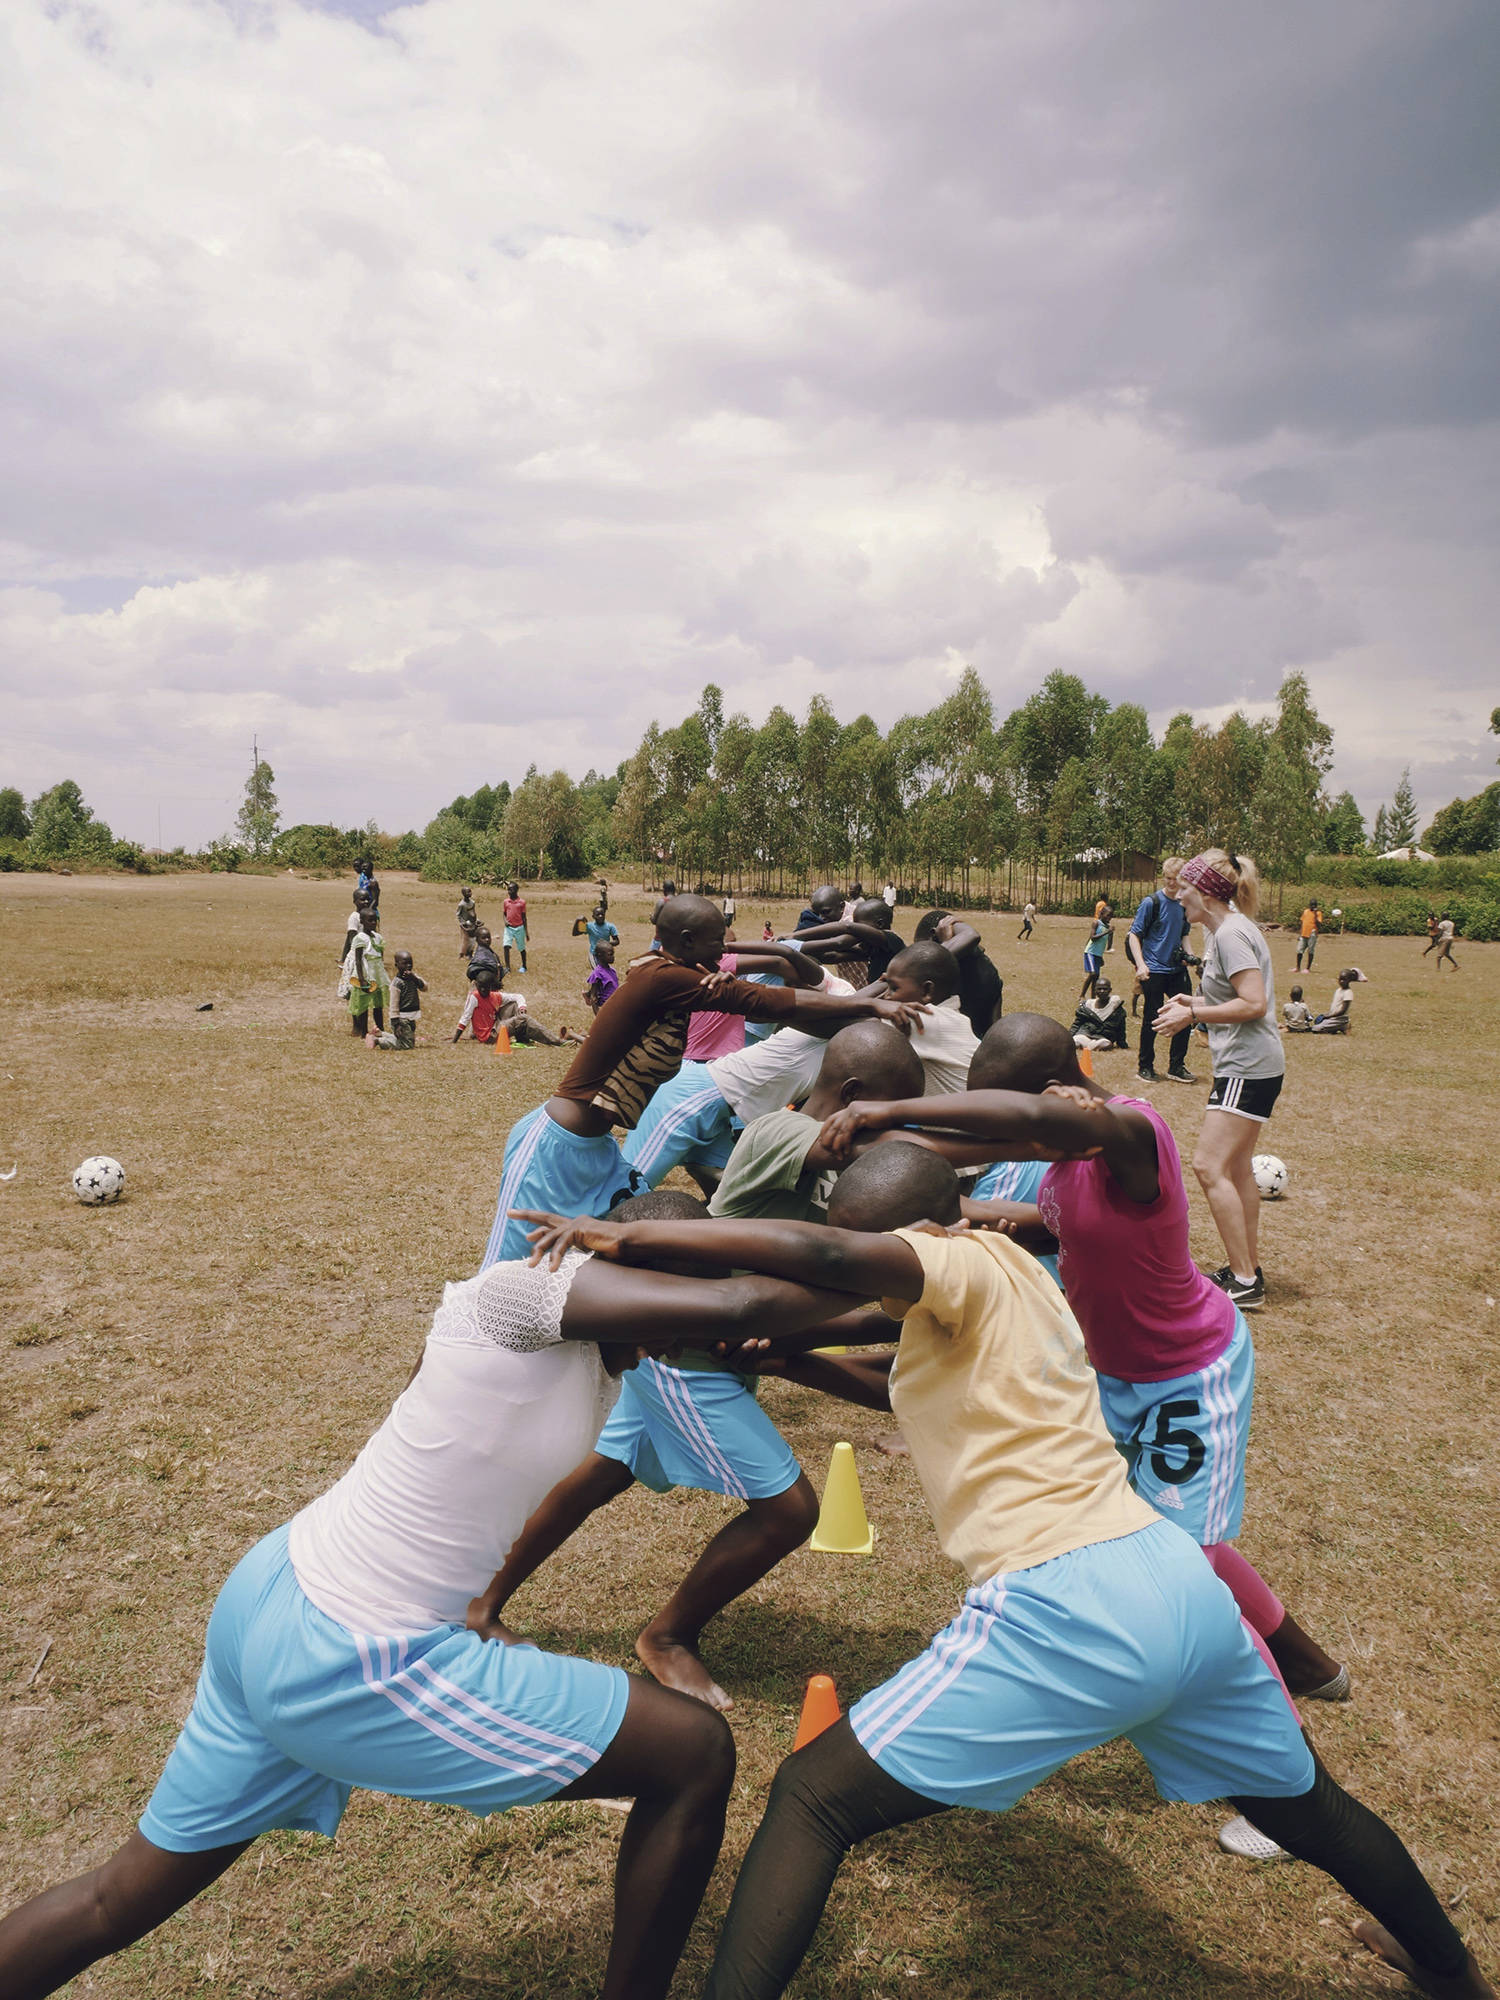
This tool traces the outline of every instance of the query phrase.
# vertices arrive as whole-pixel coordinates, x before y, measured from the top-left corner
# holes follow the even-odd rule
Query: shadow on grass
[[[1214,1949],[1215,1918],[1201,1907],[1170,1908],[1129,1863],[1102,1841],[1022,1809],[1003,1817],[961,1811],[877,1838],[858,1850],[836,1883],[814,1942],[791,1988],[799,2000],[885,2000],[915,1992],[962,2000],[1122,2000],[1127,1996],[1211,1993],[1219,2000],[1317,2000],[1329,1992],[1328,1978],[1302,1970],[1234,1964],[1236,1940],[1226,1936],[1223,1957]],[[451,2000],[476,1993],[492,2000],[580,2000],[597,1992],[603,1971],[603,1939],[580,1937],[577,1926],[543,1921],[508,1939],[503,1920],[497,1924],[493,1957],[438,1944],[306,1989],[305,2000]],[[722,1891],[717,1883],[692,1936],[673,1990],[677,1996],[700,1992],[723,1913]],[[871,1885],[889,1921],[871,1920]],[[1310,1876],[1308,1926],[1315,1925]]]
[[[814,1673],[831,1673],[848,1700],[879,1684],[926,1647],[934,1629],[927,1624],[867,1626],[810,1614],[805,1609],[742,1601],[733,1604],[704,1631],[703,1652],[713,1671],[735,1697],[783,1704],[800,1701],[807,1678]],[[631,1657],[638,1626],[598,1628],[563,1627],[529,1619],[525,1636],[544,1650],[586,1657],[621,1659]]]

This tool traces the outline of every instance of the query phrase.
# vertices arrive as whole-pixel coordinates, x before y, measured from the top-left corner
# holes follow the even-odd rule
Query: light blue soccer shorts
[[[1003,1812],[1071,1758],[1123,1735],[1141,1752],[1164,1799],[1201,1802],[1226,1796],[1287,1797],[1302,1795],[1314,1782],[1314,1763],[1283,1690],[1252,1644],[1232,1596],[1193,1541],[1165,1519],[1122,1538],[1090,1545],[1025,1570],[999,1575],[967,1592],[960,1615],[919,1656],[851,1709],[849,1720],[861,1745],[882,1769],[915,1792],[946,1804]]]
[[[353,1787],[459,1806],[481,1816],[552,1797],[586,1773],[612,1741],[625,1714],[630,1682],[624,1671],[598,1663],[480,1639],[460,1626],[393,1635],[354,1634],[322,1612],[303,1594],[289,1561],[285,1524],[253,1546],[229,1576],[210,1616],[203,1665],[192,1708],[138,1826],[148,1841],[171,1852],[194,1852],[249,1840],[275,1827],[335,1833]]]
[[[553,1121],[542,1105],[512,1126],[506,1141],[497,1209],[479,1269],[484,1270],[497,1261],[527,1258],[532,1253],[526,1225],[509,1219],[510,1208],[547,1211],[566,1216],[603,1217],[618,1198],[643,1186],[622,1157],[619,1146],[610,1134],[588,1137],[576,1135]]]
[[[975,1200],[991,1199],[1033,1204],[1037,1202],[1039,1189],[1051,1163],[1047,1161],[1001,1161],[987,1168],[968,1192]],[[1036,1260],[1061,1289],[1057,1256],[1053,1255],[1038,1256]]]
[[[1226,1349],[1207,1368],[1167,1381],[1135,1383],[1100,1374],[1098,1380],[1101,1409],[1110,1432],[1127,1463],[1131,1485],[1145,1500],[1204,1547],[1234,1538],[1240,1531],[1244,1503],[1245,1463],[1252,1408],[1255,1366],[1253,1342],[1247,1319],[1236,1309],[1234,1332]]]
[[[789,1489],[802,1474],[800,1464],[741,1376],[727,1371],[683,1369],[647,1357],[621,1377],[621,1392],[594,1450],[627,1466],[639,1481],[658,1493],[679,1487],[716,1492],[745,1500],[771,1498]]]
[[[689,1161],[723,1171],[732,1152],[735,1138],[733,1111],[713,1081],[707,1063],[684,1063],[676,1074],[653,1093],[635,1130],[628,1135],[621,1149],[623,1157],[649,1187],[656,1188],[674,1167]]]

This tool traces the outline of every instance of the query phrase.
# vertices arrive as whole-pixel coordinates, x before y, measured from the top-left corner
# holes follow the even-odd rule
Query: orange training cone
[[[869,1555],[872,1551],[874,1535],[866,1515],[853,1450],[848,1442],[839,1442],[834,1446],[823,1493],[818,1522],[811,1539],[811,1547],[821,1552]]]
[[[507,1026],[502,1022],[498,1027],[494,1046],[497,1052],[510,1053],[512,1048],[511,1040]]]
[[[1092,1078],[1094,1074],[1093,1056],[1090,1050],[1081,1047],[1076,1050],[1077,1063],[1081,1072],[1085,1077]]]
[[[839,1720],[841,1714],[834,1681],[826,1674],[814,1674],[808,1682],[793,1747],[794,1751],[799,1750]]]

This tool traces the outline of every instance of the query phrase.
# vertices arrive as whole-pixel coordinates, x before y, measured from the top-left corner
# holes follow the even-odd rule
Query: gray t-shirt
[[[1261,1078],[1280,1076],[1285,1073],[1285,1051],[1275,1024],[1275,1000],[1271,954],[1263,935],[1255,923],[1233,910],[1207,939],[1203,958],[1201,991],[1204,1002],[1216,1005],[1237,998],[1231,976],[1242,971],[1258,968],[1264,984],[1266,1004],[1264,1016],[1252,1021],[1207,1024],[1214,1076]]]

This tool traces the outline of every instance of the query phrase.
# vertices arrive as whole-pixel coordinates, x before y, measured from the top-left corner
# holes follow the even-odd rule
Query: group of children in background
[[[379,923],[379,886],[368,863],[362,863],[343,948],[340,998],[347,998],[352,1033],[370,1048],[414,1049],[426,982],[416,973],[410,952],[396,951],[388,975]],[[487,926],[479,919],[471,887],[462,886],[456,913],[460,933],[459,954],[466,962],[470,988],[451,1041],[468,1038],[491,1046],[501,1039],[558,1047],[584,1039],[565,1024],[556,1035],[529,1014],[524,994],[504,990],[513,950],[519,954],[521,973],[527,971],[527,906],[515,882],[506,884],[503,966]],[[1072,1027],[1075,1045],[1097,1052],[1126,1046],[1124,1006],[1101,973],[1113,912],[1105,902],[1094,912],[1084,987]],[[621,935],[608,918],[607,887],[601,882],[599,899],[589,916],[575,921],[574,934],[585,939],[588,970],[580,996],[593,1017],[621,984],[614,962]],[[1353,987],[1368,977],[1355,966],[1341,971],[1327,1011],[1314,1014],[1297,984],[1283,1010],[1284,1033],[1346,1034],[1350,1029]],[[1316,911],[1312,937],[1299,939],[1299,962],[1317,938]],[[769,940],[773,929],[767,920],[763,935]]]
[[[503,964],[487,925],[479,918],[471,886],[462,885],[456,911],[460,957],[467,967],[468,993],[451,1041],[466,1037],[490,1046],[500,1042],[560,1046],[581,1041],[583,1037],[565,1025],[556,1035],[530,1014],[524,994],[504,990],[514,951],[522,974],[528,970],[527,906],[516,882],[508,882],[504,905]],[[352,1033],[372,1049],[415,1049],[426,981],[417,974],[409,951],[394,952],[391,973],[386,968],[386,944],[379,926],[379,888],[368,863],[362,861],[341,955],[340,998],[347,1001]],[[580,996],[595,1015],[620,984],[613,962],[620,934],[607,918],[607,888],[601,880],[601,897],[589,920],[580,919],[575,931],[588,937],[589,972]]]

